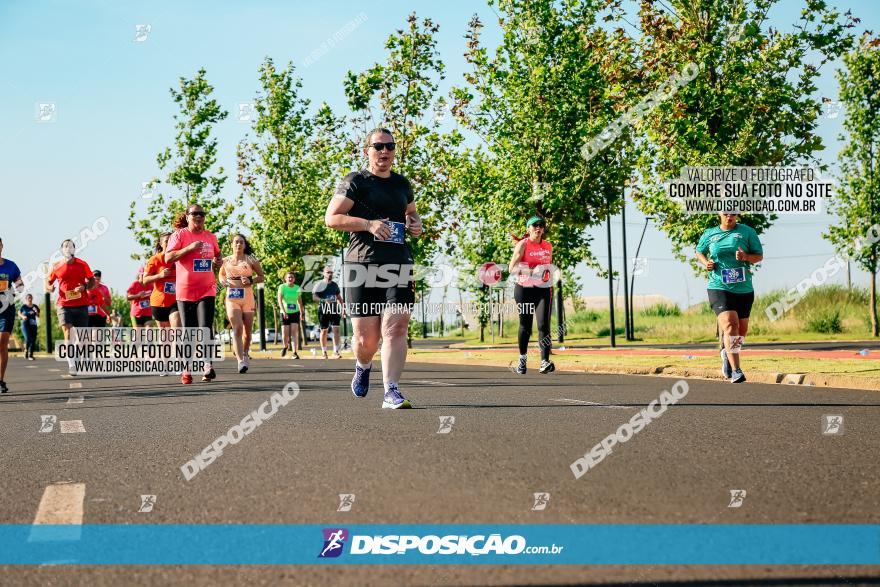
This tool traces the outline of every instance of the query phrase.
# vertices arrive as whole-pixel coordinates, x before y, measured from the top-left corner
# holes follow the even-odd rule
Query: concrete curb
[[[748,382],[770,384],[796,385],[803,387],[816,387],[841,388],[874,391],[880,391],[880,385],[860,378],[846,375],[806,374],[793,374],[751,371],[747,373]],[[574,368],[563,365],[557,366],[557,371],[600,374],[642,375],[693,378],[720,381],[725,381],[719,371],[707,369],[672,367],[625,366],[601,364],[587,368],[581,367]],[[443,364],[467,364],[475,360],[462,355],[461,359],[436,358],[427,354],[411,360]],[[509,366],[507,362],[488,359],[480,359],[479,364],[494,366]]]

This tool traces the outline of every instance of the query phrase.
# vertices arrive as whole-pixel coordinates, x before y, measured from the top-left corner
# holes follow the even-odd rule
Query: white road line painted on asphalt
[[[68,398],[67,404],[82,404],[84,401],[84,396],[75,396]]]
[[[50,369],[47,370],[50,372],[60,372],[60,369],[55,368],[55,369],[50,368]]]
[[[60,433],[84,433],[85,429],[81,420],[70,420],[66,421],[60,421]]]
[[[85,483],[60,483],[50,485],[45,488],[33,523],[34,525],[47,524],[82,524],[83,518],[83,507],[85,492]]]
[[[81,533],[81,526],[83,522],[85,487],[85,483],[59,483],[50,485],[44,490],[31,530],[28,541],[67,540],[79,540]],[[70,525],[70,529],[58,529],[55,525]],[[40,528],[46,525],[53,525],[48,528]]]
[[[456,384],[452,383],[436,381],[426,380],[414,380],[407,383],[415,383],[427,385],[448,386],[456,386]]]
[[[32,369],[37,368],[36,366],[32,365],[27,365],[29,366],[25,366],[25,368]]]
[[[69,388],[73,389],[74,388],[82,388],[82,383],[80,382],[73,382],[69,384]]]
[[[551,401],[569,402],[601,407],[612,409],[623,409],[627,410],[636,408],[629,406],[623,406],[611,404],[607,404],[582,400],[563,398],[555,399]]]

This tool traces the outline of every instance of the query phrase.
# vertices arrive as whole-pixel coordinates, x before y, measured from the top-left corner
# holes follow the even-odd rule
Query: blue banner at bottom
[[[880,565],[880,525],[469,525],[350,525],[0,525],[0,564],[181,565],[420,564],[759,565]]]

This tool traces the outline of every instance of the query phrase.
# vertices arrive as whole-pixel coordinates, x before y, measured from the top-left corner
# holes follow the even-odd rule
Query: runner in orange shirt
[[[180,327],[181,323],[180,316],[176,302],[176,272],[174,264],[165,262],[164,255],[168,240],[172,233],[167,232],[160,235],[155,246],[156,253],[147,261],[141,279],[141,283],[152,286],[152,292],[150,296],[150,303],[153,318],[161,328]]]

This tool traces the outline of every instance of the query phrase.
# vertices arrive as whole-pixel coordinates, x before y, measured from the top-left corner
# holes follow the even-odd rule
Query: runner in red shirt
[[[131,306],[131,314],[133,326],[137,328],[145,327],[152,320],[152,310],[150,304],[150,296],[153,288],[140,282],[143,271],[141,268],[135,280],[129,287],[127,291],[127,298],[130,302]]]
[[[86,262],[75,257],[75,246],[72,240],[67,239],[61,243],[61,251],[65,259],[54,267],[46,278],[45,287],[46,291],[50,293],[54,292],[55,282],[59,281],[59,296],[57,300],[57,314],[64,333],[65,341],[69,341],[71,327],[84,328],[88,327],[88,302],[86,291],[94,287],[95,281],[93,273]]]
[[[55,281],[59,281],[59,296],[56,302],[58,319],[63,331],[65,341],[70,342],[70,328],[87,328],[89,324],[88,311],[88,297],[86,292],[94,287],[95,281],[92,271],[86,262],[75,257],[75,245],[72,240],[66,239],[61,244],[60,250],[65,259],[56,265],[47,276],[44,286],[46,292],[51,293],[55,290]],[[69,374],[75,375],[74,363],[72,359],[68,359]]]
[[[95,270],[93,273],[95,280],[95,287],[87,291],[89,322],[89,327],[106,327],[109,314],[112,304],[112,300],[110,290],[106,285],[102,283],[102,274],[100,270]]]
[[[550,334],[550,314],[552,295],[552,245],[544,239],[547,224],[540,216],[534,216],[527,221],[528,236],[515,245],[509,268],[510,273],[517,278],[513,296],[518,305],[520,321],[518,339],[520,357],[516,373],[526,374],[527,347],[532,333],[533,317],[537,315],[538,332],[540,336],[539,345],[542,359],[539,372],[545,374],[554,371],[555,367],[550,360],[550,352],[552,341]]]
[[[176,230],[169,239],[164,254],[165,263],[175,263],[176,273],[176,299],[183,328],[203,327],[211,329],[213,338],[213,325],[215,309],[216,283],[215,271],[222,260],[218,243],[215,235],[205,229],[205,213],[202,207],[196,204],[192,204],[176,218],[173,226]],[[206,363],[202,381],[211,381],[217,376],[211,363]],[[181,383],[188,384],[193,381],[189,371],[184,371],[181,378]]]

